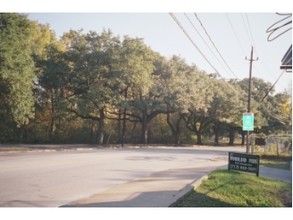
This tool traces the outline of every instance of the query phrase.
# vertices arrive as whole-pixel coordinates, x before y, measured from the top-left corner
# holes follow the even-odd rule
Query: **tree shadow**
[[[178,200],[174,203],[170,205],[170,207],[175,208],[197,207],[198,208],[217,207],[235,207],[235,205],[210,197],[203,193],[195,193],[193,190],[187,194],[183,197]]]
[[[145,208],[165,208],[170,207],[168,208],[189,207],[200,207],[198,208],[207,207],[233,207],[233,205],[210,197],[204,194],[196,194],[198,195],[187,202],[181,196],[179,199],[175,196],[179,193],[175,190],[170,191],[159,191],[143,192],[136,194],[125,200],[117,200],[107,201],[106,202],[107,198],[105,198],[105,202],[94,202],[82,203],[78,204],[78,203],[61,206],[61,208],[76,208],[81,207],[79,208],[91,207],[126,208],[144,207]],[[170,206],[170,201],[172,202]]]
[[[203,168],[190,168],[174,169],[166,171],[158,172],[149,176],[128,183],[122,184],[111,189],[105,191],[63,206],[61,207],[168,207],[194,188],[193,184],[195,179],[197,180],[203,177],[207,172],[216,168],[215,166],[206,170],[200,170]],[[182,187],[172,186],[177,180],[184,181],[179,184],[188,183]],[[172,189],[168,190],[161,190],[162,186],[171,186]]]

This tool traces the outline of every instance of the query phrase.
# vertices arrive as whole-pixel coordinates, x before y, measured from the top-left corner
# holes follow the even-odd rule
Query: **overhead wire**
[[[257,50],[256,46],[253,36],[249,20],[247,13],[246,12],[243,17],[243,14],[241,14],[242,16],[242,20],[244,25],[247,29],[246,28],[246,32],[250,40],[250,43],[253,45],[254,49],[255,52],[257,56],[259,56],[258,49]],[[260,61],[260,63],[263,65],[264,69],[267,69],[264,64],[264,63],[261,58]],[[257,71],[258,75],[260,75],[259,72],[259,70],[257,66],[255,66],[255,67]],[[272,76],[274,75],[270,73],[272,72],[266,70],[267,74],[268,73]],[[244,17],[245,15],[246,20],[246,22],[245,24]],[[247,23],[247,27],[246,25]]]
[[[247,13],[243,14],[245,15],[248,26],[249,33],[253,44],[254,46],[254,50],[257,56],[259,56],[260,52],[259,54],[258,48],[256,48],[256,46],[253,36],[249,20]],[[262,61],[264,60],[260,59],[260,63],[264,68],[264,70],[268,73],[269,73],[270,76],[274,76],[274,73],[273,75],[269,69],[271,68],[267,68],[267,65]],[[259,73],[259,70],[256,65],[257,72],[258,71]]]
[[[208,33],[202,22],[196,13],[194,13],[195,16],[198,21],[206,34],[208,37],[210,41],[223,61],[230,71],[235,78],[238,79],[238,78],[231,68],[230,67],[220,52],[216,46],[210,35]]]
[[[173,13],[169,13],[169,14],[176,23],[180,28],[192,44],[199,52],[208,63],[214,70],[217,74],[222,75],[219,72],[210,62],[202,52],[194,42],[187,32],[176,17]],[[228,85],[229,87],[230,85],[230,87],[235,93],[236,94],[238,93],[232,86],[229,82]]]
[[[205,45],[206,45],[209,50],[214,56],[219,63],[225,70],[227,73],[227,70],[225,66],[224,66],[216,55],[212,50],[204,38],[201,34],[197,29],[194,24],[185,12],[184,14],[185,16],[189,22],[192,26],[193,28],[203,41]]]
[[[241,43],[238,36],[232,23],[227,13],[225,13],[227,19],[229,24],[230,24],[230,26],[237,41],[241,50],[242,50],[243,56],[245,56],[245,52]]]
[[[252,42],[252,46],[253,44],[255,48],[255,46],[254,38],[253,37],[251,28],[250,23],[246,12],[245,15],[244,13],[247,22],[249,34]]]
[[[246,31],[246,33],[251,44],[252,45],[254,46],[254,50],[255,50],[257,56],[259,53],[257,51],[255,47],[255,43],[252,32],[250,23],[247,14],[244,14],[246,19],[246,23],[245,23],[243,14],[240,16],[242,17],[242,21]],[[261,100],[259,104],[260,106],[263,102],[263,101],[268,95],[275,86],[280,79],[284,72],[285,71],[283,71],[274,83],[266,93],[264,97]],[[244,51],[241,45],[240,40],[239,40],[235,30],[230,19],[226,13],[226,16],[229,22],[235,36],[239,43],[240,47],[241,47],[243,52],[245,52]],[[261,64],[263,64],[265,66],[263,62],[261,60]],[[268,71],[266,71],[270,73],[272,72]],[[254,87],[253,85],[252,83],[252,87]]]
[[[248,28],[246,23],[244,19],[243,13],[241,13],[241,16],[244,28],[248,38],[249,43],[250,41],[251,46],[255,46],[253,43],[253,39],[251,37],[249,33],[249,28]]]
[[[283,70],[275,82],[270,88],[262,99],[261,102],[263,102],[263,100],[267,97],[269,93],[274,87],[284,73],[286,71]]]
[[[198,51],[212,68],[213,68],[216,73],[219,74],[219,72],[211,63],[199,48],[192,39],[179,21],[173,13],[168,13],[177,24],[189,40],[192,44]],[[247,25],[244,20],[244,16],[242,14],[242,21],[245,28],[248,39],[252,45],[254,45],[254,41],[248,17],[245,14]],[[227,19],[236,38],[239,45],[239,46],[244,54],[245,54],[243,48],[236,32],[230,19],[228,15],[226,14]],[[262,99],[260,103],[266,98],[269,93],[280,79],[284,72],[284,70],[266,94]],[[203,38],[199,33],[192,22],[186,14],[184,13],[189,22],[190,22],[196,31],[200,36],[203,40]],[[231,88],[235,91],[233,92],[236,92],[234,88]],[[206,31],[207,36],[209,36],[207,32]],[[194,13],[195,15],[196,17],[196,13]],[[203,30],[204,28],[202,24]],[[207,45],[205,41],[204,41],[206,45]]]
[[[192,44],[198,51],[201,55],[206,61],[213,69],[216,73],[220,75],[219,71],[215,68],[203,53],[195,43],[184,28],[176,17],[173,13],[169,13],[169,14],[176,23],[180,28]]]
[[[269,67],[268,67],[266,63],[263,62],[263,59],[259,59],[260,63],[263,67],[263,69],[267,72],[265,73],[269,73],[270,76],[274,76],[274,75],[271,71]],[[261,56],[258,54],[260,54],[256,48],[255,47],[255,52],[258,57]]]

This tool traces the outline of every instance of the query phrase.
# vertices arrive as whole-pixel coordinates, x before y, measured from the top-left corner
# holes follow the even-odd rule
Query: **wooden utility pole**
[[[258,58],[256,58],[254,61],[253,57],[253,46],[251,49],[250,59],[248,59],[246,58],[248,57],[244,58],[250,62],[249,73],[248,91],[248,100],[247,109],[247,113],[251,113],[251,92],[252,76],[252,62],[258,60]],[[247,131],[246,140],[246,153],[251,153],[251,151],[249,143],[249,131]]]

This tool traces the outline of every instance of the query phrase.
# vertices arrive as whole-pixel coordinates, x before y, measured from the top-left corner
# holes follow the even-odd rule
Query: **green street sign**
[[[253,131],[254,129],[254,114],[252,113],[243,113],[242,120],[242,125],[243,125],[242,127],[243,131]]]

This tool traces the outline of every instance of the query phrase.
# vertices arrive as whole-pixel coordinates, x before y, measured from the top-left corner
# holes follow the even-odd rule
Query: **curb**
[[[174,197],[174,201],[167,207],[174,207],[174,205],[178,202],[186,195],[197,188],[198,187],[200,186],[203,181],[208,179],[208,175],[205,175],[199,179],[191,184],[192,185],[188,185],[183,189],[182,190],[182,191],[175,196],[177,197]]]

